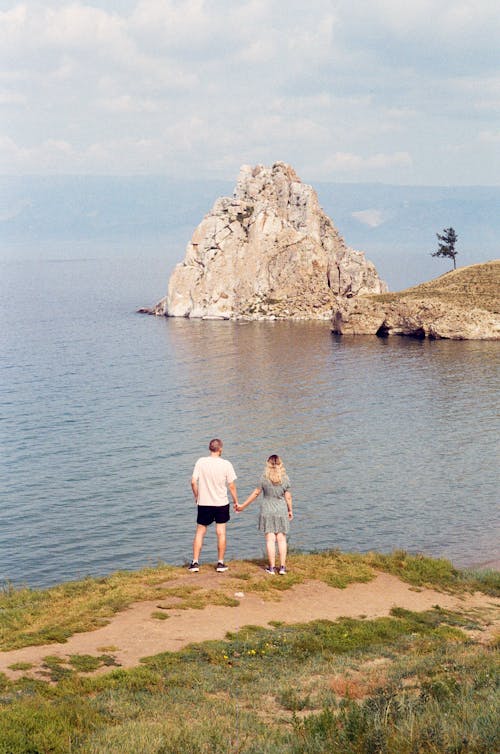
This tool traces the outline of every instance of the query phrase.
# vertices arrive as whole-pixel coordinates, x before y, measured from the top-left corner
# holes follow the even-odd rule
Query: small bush
[[[277,697],[277,701],[284,709],[296,712],[296,711],[300,711],[310,707],[311,703],[310,696],[309,694],[303,696],[295,689],[291,688],[287,688],[278,693]]]

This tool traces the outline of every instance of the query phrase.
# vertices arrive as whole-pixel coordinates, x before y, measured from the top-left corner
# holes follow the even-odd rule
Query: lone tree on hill
[[[455,245],[458,239],[458,237],[455,231],[452,227],[444,229],[442,234],[436,233],[439,242],[437,251],[430,255],[434,257],[448,257],[453,259],[453,269],[456,269],[456,256],[458,252],[455,249]]]

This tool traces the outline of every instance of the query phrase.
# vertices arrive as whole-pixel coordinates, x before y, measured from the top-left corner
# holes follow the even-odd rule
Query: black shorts
[[[220,524],[228,522],[230,518],[229,502],[227,505],[221,506],[198,506],[197,523],[204,526],[208,526],[214,522]]]

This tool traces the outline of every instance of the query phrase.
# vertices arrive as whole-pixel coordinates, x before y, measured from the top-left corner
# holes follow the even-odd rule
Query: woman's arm
[[[238,511],[241,511],[254,501],[259,495],[261,492],[261,488],[257,486],[250,495],[243,503],[238,505],[237,508]]]
[[[287,506],[288,512],[288,516],[289,520],[293,520],[292,500],[292,496],[290,492],[289,490],[285,491],[284,496]]]

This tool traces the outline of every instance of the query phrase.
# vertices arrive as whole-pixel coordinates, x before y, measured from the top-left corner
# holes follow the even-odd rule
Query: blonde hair
[[[264,471],[264,475],[272,484],[276,485],[281,484],[286,473],[286,470],[279,455],[273,454],[267,460],[266,466]]]

